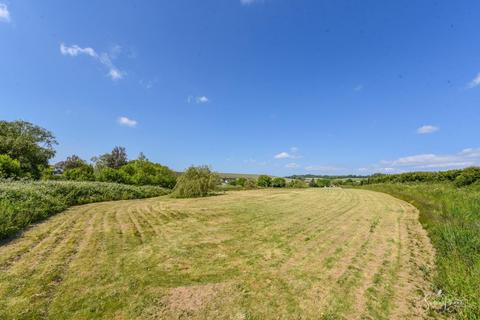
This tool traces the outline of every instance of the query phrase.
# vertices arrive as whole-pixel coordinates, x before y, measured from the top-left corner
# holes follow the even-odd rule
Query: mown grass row
[[[7,182],[0,182],[0,240],[8,238],[14,235],[25,228],[32,223],[42,220],[52,215],[60,212],[71,206],[76,205],[102,201],[121,200],[153,197],[168,194],[170,190],[153,186],[133,186],[114,183],[94,182],[55,181],[15,182],[5,181]]]
[[[411,203],[420,210],[420,221],[428,232],[436,251],[436,262],[437,272],[434,282],[435,288],[439,294],[436,298],[437,308],[444,312],[452,313],[459,319],[480,319],[480,185],[476,185],[466,188],[456,188],[453,184],[447,183],[428,184],[423,182],[415,184],[375,184],[362,187],[363,188],[387,193]]]

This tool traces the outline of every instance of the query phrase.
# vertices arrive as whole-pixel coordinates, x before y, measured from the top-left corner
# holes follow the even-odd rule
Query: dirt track
[[[214,319],[413,319],[425,317],[423,294],[430,289],[425,277],[432,269],[433,251],[425,232],[420,226],[416,209],[410,205],[388,195],[362,190],[323,189],[239,191],[203,199],[178,200],[163,198],[93,204],[73,208],[32,228],[19,238],[0,247],[0,319],[27,318],[74,319]]]

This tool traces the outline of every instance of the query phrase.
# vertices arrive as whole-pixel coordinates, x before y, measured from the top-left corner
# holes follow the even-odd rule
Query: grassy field
[[[21,237],[0,247],[0,319],[320,319],[408,319],[426,315],[424,296],[429,290],[428,275],[432,264],[433,252],[428,238],[417,220],[418,215],[413,206],[385,194],[362,190],[322,189],[266,190],[242,191],[201,199],[174,199],[166,197],[92,204],[71,208],[32,228]]]
[[[436,297],[436,304],[445,312],[450,313],[461,319],[480,319],[480,185],[473,185],[469,187],[457,188],[452,183],[387,184],[367,185],[363,188],[385,192],[410,202],[420,209],[420,221],[428,232],[436,251],[436,275],[433,280],[437,292],[442,293]]]
[[[0,240],[13,236],[20,231],[27,227],[32,223],[39,221],[64,210],[70,206],[95,202],[115,200],[136,199],[165,195],[171,191],[160,187],[150,186],[134,186],[116,183],[94,182],[62,181],[5,181],[0,183]]]

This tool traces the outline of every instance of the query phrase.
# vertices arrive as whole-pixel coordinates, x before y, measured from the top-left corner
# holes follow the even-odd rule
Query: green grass
[[[414,272],[421,266],[429,265],[428,259],[432,256],[426,235],[416,218],[417,212],[413,207],[386,194],[363,190],[313,189],[268,189],[232,192],[211,197],[191,199],[177,199],[166,197],[139,200],[107,202],[74,207],[31,228],[20,237],[0,247],[0,319],[322,319],[374,318],[378,315],[385,319],[409,319],[413,317],[412,301],[423,302],[418,292],[426,282]]]
[[[102,201],[143,198],[152,197],[167,194],[167,190],[159,187],[147,186],[138,187],[113,183],[88,182],[50,181],[38,182],[0,182],[0,240],[5,239],[14,235],[25,228],[32,223],[42,220],[54,214],[61,212],[70,206]]]
[[[416,184],[378,184],[362,187],[371,190],[384,192],[409,202],[416,206],[420,211],[420,221],[427,231],[436,250],[436,275],[434,279],[434,284],[438,293],[441,289],[441,294],[436,297],[436,306],[440,311],[452,314],[460,319],[480,319],[480,185],[473,186],[466,188],[455,188],[452,184],[446,183],[429,184],[424,182]]]

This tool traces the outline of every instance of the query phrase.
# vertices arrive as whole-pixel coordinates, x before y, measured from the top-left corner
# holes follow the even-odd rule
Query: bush
[[[245,185],[247,181],[247,179],[243,177],[241,177],[237,179],[236,178],[235,182],[237,186],[240,186],[245,187]]]
[[[296,179],[294,179],[288,183],[288,187],[291,188],[306,188],[308,187],[307,183],[302,180]]]
[[[462,187],[470,185],[476,182],[476,181],[480,181],[480,168],[476,167],[473,167],[469,168],[463,169],[461,174],[456,177],[454,181],[455,186],[460,187]]]
[[[180,198],[184,198],[203,197],[207,196],[215,190],[220,181],[219,177],[210,170],[208,166],[202,166],[196,167],[192,166],[185,171],[178,179],[176,185],[172,194],[173,197]]]
[[[128,176],[125,175],[122,171],[108,167],[102,167],[97,169],[96,170],[95,174],[95,178],[97,181],[104,182],[123,183],[127,184],[128,182]]]
[[[271,186],[272,184],[272,178],[270,176],[264,175],[260,175],[257,181],[257,185],[260,187],[264,187],[266,188]]]
[[[103,201],[131,199],[152,197],[167,194],[168,190],[158,187],[147,186],[143,187],[131,186],[112,183],[90,182],[56,181],[28,182],[8,182],[0,183],[0,240],[13,235],[26,227],[32,223],[38,221],[65,210],[69,206],[94,202]]]
[[[69,169],[65,170],[62,176],[67,180],[82,181],[94,181],[95,179],[93,167],[89,165],[81,165],[83,166],[76,167]]]
[[[176,176],[174,172],[167,167],[159,164],[153,163],[147,160],[134,160],[118,169],[125,180],[125,183],[137,185],[155,185],[172,189],[176,183]]]
[[[257,188],[258,184],[254,179],[246,179],[244,186],[245,189],[253,189]]]
[[[20,162],[17,160],[12,159],[12,158],[7,155],[0,155],[0,178],[15,178],[20,176],[21,174],[21,169]]]
[[[331,181],[328,179],[318,179],[316,183],[317,187],[329,187],[331,185]]]
[[[286,185],[286,180],[283,178],[277,177],[272,180],[272,187],[277,188],[284,188]]]

